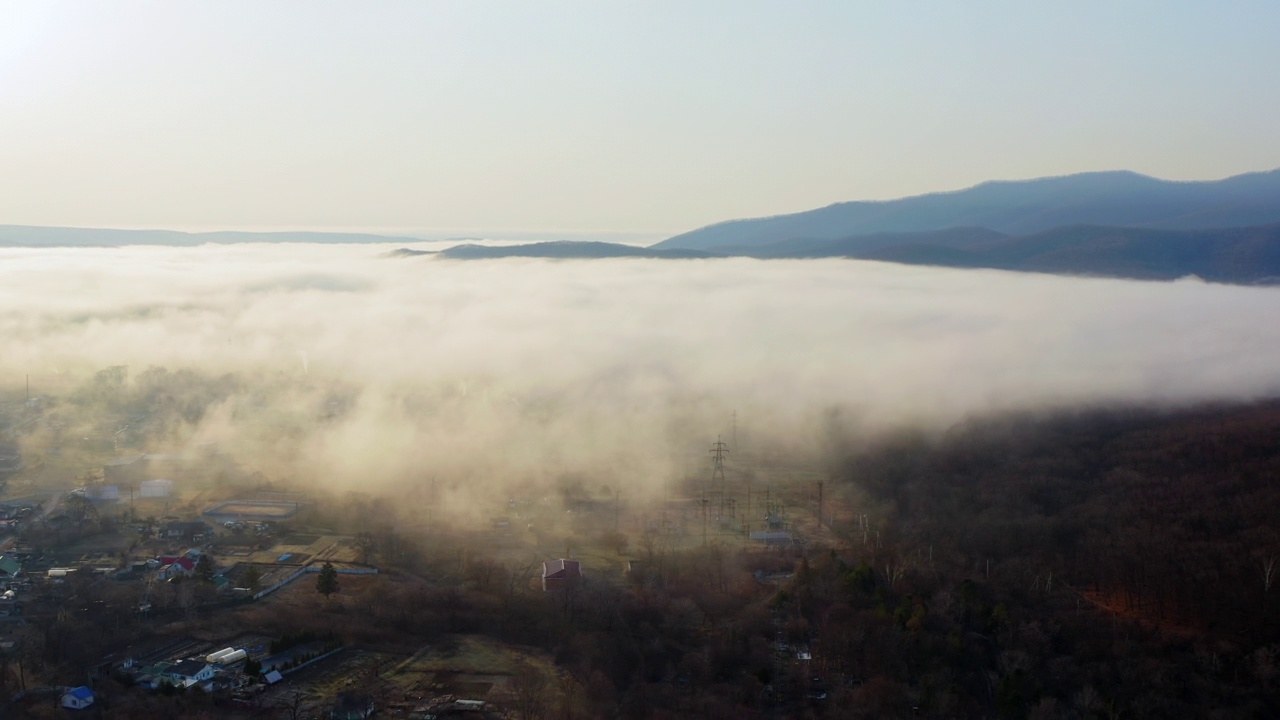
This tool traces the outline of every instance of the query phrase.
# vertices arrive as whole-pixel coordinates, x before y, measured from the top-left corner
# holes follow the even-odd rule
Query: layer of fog
[[[461,491],[554,481],[567,473],[600,479],[638,494],[702,469],[710,442],[730,435],[735,410],[740,452],[780,449],[819,455],[830,442],[915,422],[938,429],[971,415],[995,410],[1116,401],[1186,402],[1257,397],[1280,392],[1280,290],[1182,282],[1165,284],[927,268],[847,261],[573,261],[510,260],[457,262],[424,257],[391,259],[377,246],[243,245],[188,248],[0,250],[0,376],[11,391],[31,375],[34,389],[76,387],[104,367],[126,364],[133,379],[150,367],[236,374],[240,388],[172,437],[179,443],[216,442],[251,467],[309,482],[361,488],[438,479]]]

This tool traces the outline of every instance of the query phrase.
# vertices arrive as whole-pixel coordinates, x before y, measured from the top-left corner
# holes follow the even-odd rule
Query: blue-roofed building
[[[82,709],[87,708],[94,703],[94,695],[92,690],[86,686],[79,686],[68,691],[62,695],[61,700],[62,707],[72,709]]]
[[[0,554],[0,580],[10,580],[16,577],[21,571],[21,565],[17,558],[11,554]]]

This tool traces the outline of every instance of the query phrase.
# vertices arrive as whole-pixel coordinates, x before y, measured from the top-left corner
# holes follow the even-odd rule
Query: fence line
[[[263,589],[252,596],[255,601],[285,586],[305,574],[322,572],[323,564],[313,564],[315,563],[300,568],[274,584]],[[376,575],[379,571],[374,567],[334,567],[336,574],[357,575]]]

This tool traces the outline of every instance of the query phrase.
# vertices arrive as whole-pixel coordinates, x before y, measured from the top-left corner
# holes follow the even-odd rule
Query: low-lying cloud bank
[[[424,257],[388,259],[388,247],[293,244],[102,249],[0,249],[0,372],[12,389],[32,375],[34,391],[58,378],[76,386],[106,366],[127,365],[133,383],[150,367],[236,375],[230,390],[173,433],[176,442],[218,441],[250,466],[341,487],[366,487],[431,479],[468,490],[546,482],[570,472],[644,493],[688,472],[699,472],[717,433],[727,435],[736,410],[740,444],[820,451],[839,416],[842,434],[920,423],[940,429],[972,413],[1110,401],[1172,403],[1280,394],[1280,289],[1209,285],[1198,282],[1151,283],[928,268],[841,260],[793,261],[735,259],[679,262],[631,259],[566,262],[515,259],[458,263]]]

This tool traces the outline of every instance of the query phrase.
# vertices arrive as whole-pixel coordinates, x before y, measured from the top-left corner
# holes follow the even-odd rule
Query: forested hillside
[[[863,543],[875,558],[858,567],[836,558],[812,560],[792,591],[806,621],[821,629],[823,649],[892,696],[915,697],[929,705],[929,716],[1074,717],[1190,717],[1218,708],[1223,717],[1274,717],[1280,614],[1274,580],[1280,545],[1275,525],[1280,516],[1280,404],[1182,411],[1104,410],[974,421],[933,440],[910,432],[850,456],[841,471],[848,484],[868,492],[886,524]]]

